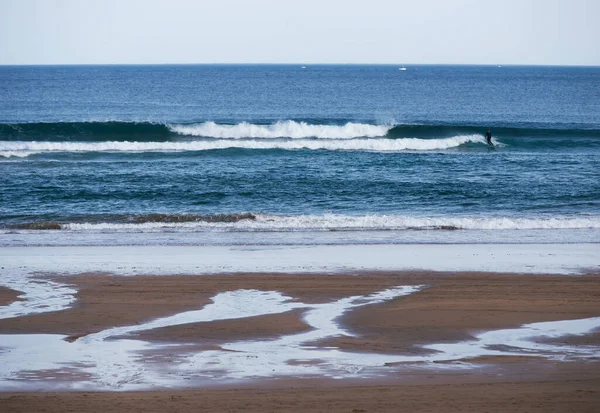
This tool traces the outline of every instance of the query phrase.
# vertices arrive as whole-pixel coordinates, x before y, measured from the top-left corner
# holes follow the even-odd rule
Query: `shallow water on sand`
[[[338,324],[339,317],[354,308],[381,303],[417,292],[423,286],[400,286],[364,296],[354,296],[320,304],[305,304],[274,291],[239,290],[220,293],[213,297],[212,302],[201,309],[182,313],[141,324],[112,328],[75,339],[60,335],[40,334],[0,335],[0,361],[3,367],[0,377],[0,389],[90,389],[125,390],[164,387],[182,387],[209,381],[213,384],[243,380],[291,376],[343,378],[356,377],[384,377],[395,370],[391,365],[400,364],[436,369],[465,369],[470,367],[469,358],[487,356],[528,356],[570,360],[598,357],[600,348],[593,346],[573,346],[553,344],[540,344],[537,339],[586,334],[600,326],[600,318],[529,324],[516,329],[498,330],[479,334],[472,340],[454,344],[435,344],[422,346],[436,352],[417,356],[349,352],[333,347],[322,347],[317,343],[325,338],[354,335]],[[198,343],[160,344],[121,337],[157,328],[184,324],[251,317],[287,312],[293,309],[305,309],[303,320],[311,328],[308,332],[286,335],[276,339],[228,342],[221,345],[218,350],[197,350]]]

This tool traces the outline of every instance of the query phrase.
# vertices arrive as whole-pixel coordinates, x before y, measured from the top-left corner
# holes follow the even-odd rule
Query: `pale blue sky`
[[[600,0],[365,0],[94,0],[0,0],[0,64],[187,63],[367,63],[534,64],[600,65]]]

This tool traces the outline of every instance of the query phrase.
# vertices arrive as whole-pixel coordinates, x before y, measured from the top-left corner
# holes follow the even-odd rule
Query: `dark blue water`
[[[537,241],[559,233],[571,241],[600,239],[600,68],[433,66],[408,67],[402,72],[395,66],[205,66],[116,66],[0,67],[0,236],[13,237],[18,234],[172,233],[342,231],[348,239],[359,240],[374,231],[391,230],[400,238],[411,232],[413,239],[428,238],[433,230],[439,242],[451,230],[471,231],[470,240],[491,232],[501,238],[510,232],[512,239],[534,234]],[[483,134],[491,127],[494,146],[487,145]]]

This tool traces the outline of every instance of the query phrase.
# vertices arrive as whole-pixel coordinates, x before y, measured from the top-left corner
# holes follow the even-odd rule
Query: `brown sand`
[[[304,303],[319,303],[353,295],[372,293],[391,286],[424,284],[428,287],[420,292],[379,305],[361,307],[350,312],[339,321],[358,336],[333,339],[321,344],[362,351],[409,353],[419,351],[415,344],[462,340],[476,332],[542,321],[576,319],[600,315],[600,276],[542,276],[463,273],[374,273],[357,275],[302,275],[258,274],[203,276],[152,276],[118,277],[96,274],[59,278],[76,286],[78,302],[73,308],[65,311],[0,320],[0,333],[58,333],[78,337],[110,327],[144,322],[159,317],[201,308],[216,292],[247,288],[279,291]],[[233,388],[168,391],[108,393],[0,393],[0,412],[38,411],[85,412],[99,411],[264,412],[269,411],[392,412],[510,412],[600,412],[600,362],[561,363],[533,358],[487,357],[476,361],[480,367],[457,374],[417,370],[377,382],[317,380],[272,380]],[[303,331],[308,327],[301,320],[302,309],[283,314],[170,327],[139,333],[144,339],[212,343],[248,338],[271,337]],[[562,339],[566,343],[600,345],[600,333]]]
[[[540,412],[549,413],[598,413],[600,404],[600,384],[597,366],[576,366],[570,363],[562,363],[559,367],[548,369],[537,374],[538,379],[518,374],[496,376],[475,373],[467,377],[437,377],[434,373],[408,378],[401,383],[373,384],[311,382],[298,384],[292,381],[271,386],[242,387],[225,389],[170,390],[145,392],[104,392],[0,393],[0,413],[34,412],[61,413],[121,412],[176,413],[204,412],[208,413],[237,412],[243,413],[287,412],[361,413],[365,412],[390,413],[460,413]],[[514,371],[519,371],[518,366],[512,366]]]
[[[241,288],[279,291],[304,303],[319,303],[354,295],[373,293],[385,288],[401,285],[427,285],[423,291],[379,305],[364,306],[349,313],[339,321],[359,336],[328,340],[325,344],[364,351],[407,352],[414,351],[414,344],[463,340],[476,332],[517,326],[526,323],[600,316],[600,277],[592,275],[582,276],[552,276],[422,273],[376,273],[357,275],[297,275],[263,274],[202,276],[150,276],[118,277],[98,274],[59,278],[63,282],[71,283],[78,289],[77,304],[67,311],[38,314],[0,321],[0,333],[54,333],[81,336],[115,326],[130,325],[177,313],[201,308],[217,293]],[[300,319],[301,311],[252,318],[250,323],[246,320],[229,320],[170,327],[139,333],[145,338],[178,341],[196,337],[213,340],[235,340],[247,335],[268,337],[304,331],[306,326]],[[572,339],[598,342],[596,335]]]
[[[246,319],[238,319],[200,323],[195,323],[154,329],[137,333],[136,337],[149,341],[191,342],[198,341],[213,341],[220,342],[236,340],[248,340],[264,338],[276,338],[284,334],[292,334],[309,331],[310,327],[302,321],[302,310],[297,310],[284,313],[257,317],[257,322],[250,322]]]
[[[0,306],[5,306],[19,299],[18,296],[22,294],[21,292],[17,291],[4,287],[0,287]]]
[[[323,345],[339,346],[360,351],[397,351],[404,353],[414,350],[414,344],[421,344],[459,341],[469,338],[471,334],[487,330],[513,327],[528,323],[593,317],[600,315],[600,281],[597,277],[505,276],[474,274],[462,274],[454,276],[440,275],[434,280],[423,280],[432,286],[419,293],[376,306],[368,306],[356,309],[342,319],[342,323],[356,333],[359,337],[346,337],[328,340]],[[582,338],[568,338],[591,344],[600,344],[598,334]]]
[[[279,291],[305,303],[319,303],[354,295],[377,292],[382,289],[406,283],[418,284],[418,281],[410,281],[410,276],[380,275],[351,276],[343,275],[324,276],[320,275],[288,275],[266,274],[200,276],[151,276],[117,277],[100,274],[88,274],[74,277],[60,277],[58,281],[72,284],[78,289],[77,304],[67,311],[37,314],[13,319],[0,320],[0,332],[9,333],[57,333],[71,335],[87,334],[115,326],[130,325],[185,311],[196,310],[207,304],[217,292],[245,289],[272,290]],[[219,323],[239,323],[236,319]],[[205,328],[206,323],[202,323],[199,328]],[[301,329],[305,327],[301,323],[297,325]]]

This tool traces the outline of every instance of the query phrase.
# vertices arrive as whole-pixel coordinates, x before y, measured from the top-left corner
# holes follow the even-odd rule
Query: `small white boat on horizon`
[[[398,69],[400,71],[406,71],[407,70],[406,67],[403,66]]]

